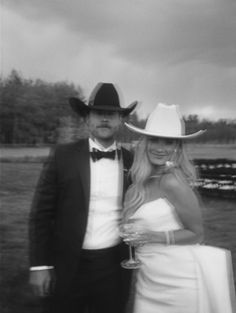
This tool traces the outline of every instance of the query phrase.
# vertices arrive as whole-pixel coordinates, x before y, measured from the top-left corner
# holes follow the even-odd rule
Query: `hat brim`
[[[143,129],[141,129],[127,123],[125,123],[125,126],[132,131],[138,133],[142,135],[153,137],[165,138],[178,139],[188,139],[195,138],[201,135],[207,131],[205,130],[200,130],[197,132],[191,134],[185,135],[166,135],[150,132],[147,131]]]
[[[127,116],[128,115],[134,110],[138,103],[137,101],[132,102],[129,106],[125,108],[117,107],[111,107],[99,105],[99,106],[86,105],[83,101],[78,98],[73,97],[68,99],[72,109],[78,114],[83,117],[87,116],[90,111],[103,111],[118,112],[122,114],[123,116]]]

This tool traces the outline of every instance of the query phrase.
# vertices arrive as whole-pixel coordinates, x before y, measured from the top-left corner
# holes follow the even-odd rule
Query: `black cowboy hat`
[[[137,101],[135,101],[126,108],[122,108],[120,105],[120,100],[118,92],[114,85],[111,83],[103,83],[99,82],[96,86],[92,92],[88,101],[88,105],[84,103],[81,99],[73,97],[69,98],[69,102],[73,110],[78,114],[83,117],[87,115],[91,110],[100,110],[120,112],[124,116],[126,116],[132,112],[137,105]]]

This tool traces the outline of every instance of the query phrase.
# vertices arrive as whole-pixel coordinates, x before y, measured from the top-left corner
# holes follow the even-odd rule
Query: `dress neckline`
[[[160,197],[155,199],[154,199],[150,201],[144,203],[137,209],[133,215],[138,214],[138,211],[139,213],[141,209],[142,211],[142,208],[154,202],[157,202],[161,200],[164,201],[165,204],[171,208],[172,211],[174,208],[174,207],[169,200],[165,197]],[[144,209],[145,211],[145,208]]]
[[[160,197],[149,201],[142,204],[142,206],[145,205],[149,204],[156,201],[163,200],[168,200],[164,197]]]

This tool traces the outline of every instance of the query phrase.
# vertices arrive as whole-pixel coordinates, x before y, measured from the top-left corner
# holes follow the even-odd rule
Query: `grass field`
[[[35,298],[32,295],[28,285],[28,218],[33,192],[43,163],[19,162],[1,163],[0,193],[1,201],[0,239],[1,237],[0,262],[0,313],[40,313],[42,309],[42,304]],[[226,248],[232,251],[234,270],[236,273],[236,204],[234,200],[229,200],[217,198],[203,198],[204,212],[203,210],[205,225],[206,243],[220,247]]]

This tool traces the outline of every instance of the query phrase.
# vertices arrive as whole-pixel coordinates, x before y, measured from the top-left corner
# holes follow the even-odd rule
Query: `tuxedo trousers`
[[[95,250],[82,250],[79,263],[78,270],[66,294],[62,296],[55,295],[52,300],[52,313],[121,313],[125,311],[125,307],[128,296],[129,286],[131,278],[131,272],[121,268],[120,264],[123,253],[122,252],[122,244],[111,248]]]

